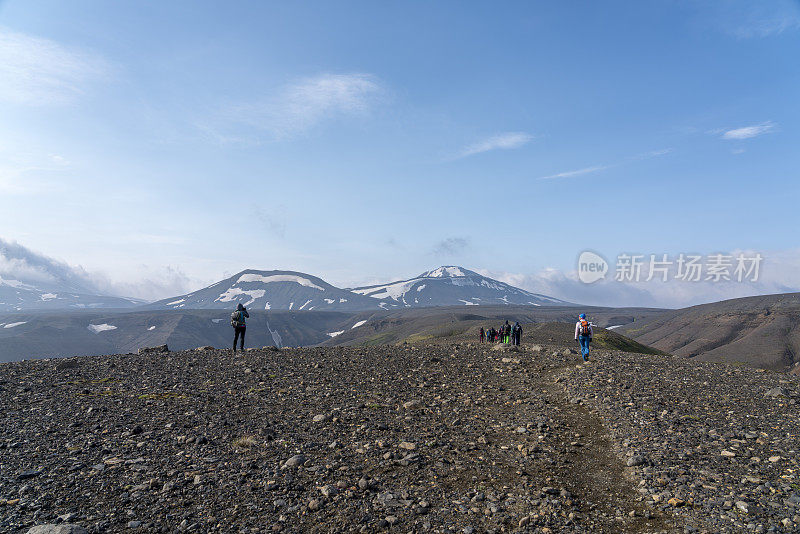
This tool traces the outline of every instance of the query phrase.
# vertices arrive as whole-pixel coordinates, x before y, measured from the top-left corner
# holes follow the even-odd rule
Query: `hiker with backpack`
[[[590,343],[592,339],[593,332],[591,323],[587,321],[585,313],[581,313],[575,328],[575,340],[579,342],[583,359],[583,361],[588,361],[589,349]]]
[[[233,345],[233,352],[236,352],[237,341],[240,339],[240,350],[244,352],[244,344],[246,329],[246,318],[249,318],[249,314],[244,306],[240,303],[239,303],[236,310],[231,315],[231,325],[235,330]]]
[[[486,334],[483,327],[481,327],[480,330],[479,335],[480,343],[484,343],[484,342],[486,338]]]
[[[512,330],[512,344],[516,346],[520,345],[522,330],[521,326],[520,326],[519,322],[516,322]]]

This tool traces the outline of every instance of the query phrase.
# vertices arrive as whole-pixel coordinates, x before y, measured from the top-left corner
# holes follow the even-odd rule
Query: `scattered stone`
[[[765,394],[766,397],[776,398],[779,397],[790,397],[790,392],[786,389],[782,387],[776,387],[768,390]]]
[[[302,466],[307,460],[305,456],[301,454],[296,454],[284,462],[284,467],[291,467]]]
[[[632,467],[639,466],[645,464],[646,460],[644,456],[640,455],[633,455],[627,459],[626,464],[627,466]]]
[[[88,534],[88,530],[81,526],[73,524],[65,524],[46,524],[32,527],[27,532],[27,534]]]

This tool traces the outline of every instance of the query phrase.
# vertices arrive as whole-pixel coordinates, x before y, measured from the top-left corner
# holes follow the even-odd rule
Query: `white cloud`
[[[747,139],[768,133],[774,130],[776,126],[774,122],[768,121],[763,123],[724,131],[722,138],[729,140],[740,140]]]
[[[580,282],[575,271],[564,271],[550,268],[534,273],[515,273],[481,270],[476,270],[481,274],[494,278],[527,290],[552,296],[580,304],[604,306],[647,306],[677,308],[747,296],[794,292],[800,291],[800,249],[762,252],[763,259],[757,282],[741,281],[713,282],[709,281],[689,282],[671,279],[664,283],[657,277],[649,282],[644,281],[648,271],[648,264],[644,263],[642,270],[642,282],[614,282],[615,259],[610,257],[610,271],[604,281],[588,284]],[[740,252],[751,258],[754,251],[735,250],[730,252],[735,258]]]
[[[79,266],[73,266],[33,251],[23,245],[0,238],[0,279],[14,280],[33,286],[58,292],[67,290],[87,294],[95,294],[138,298],[146,300],[156,300],[184,293],[202,286],[201,281],[192,279],[179,269],[168,266],[164,267],[153,267],[146,265],[133,266],[124,278],[112,277],[101,272],[90,272]]]
[[[178,268],[169,266],[161,267],[154,267],[146,265],[140,265],[127,275],[127,279],[121,280],[118,275],[113,278],[103,273],[93,273],[89,275],[94,286],[99,293],[123,297],[133,297],[145,300],[153,301],[184,294],[204,286],[206,282],[193,279]]]
[[[94,54],[64,46],[54,41],[0,28],[0,101],[16,104],[31,105],[44,105],[65,103],[84,93],[85,87],[88,82],[101,78],[109,71],[106,62]]]
[[[560,178],[567,178],[597,172],[609,168],[608,166],[602,165],[596,165],[598,166],[593,166],[575,170],[563,172],[551,175],[545,176],[539,178],[540,180]]]
[[[470,145],[463,149],[456,159],[465,157],[493,150],[505,150],[519,148],[531,141],[534,137],[524,132],[506,132],[488,138]]]
[[[256,129],[269,132],[276,138],[290,138],[306,132],[326,121],[344,117],[363,115],[367,114],[384,91],[382,86],[374,76],[362,73],[324,74],[300,80],[283,88],[275,95],[258,102],[239,105],[229,109],[226,114],[226,120],[233,123],[245,124]],[[218,138],[240,142],[248,137],[237,133],[219,132],[212,128]]]

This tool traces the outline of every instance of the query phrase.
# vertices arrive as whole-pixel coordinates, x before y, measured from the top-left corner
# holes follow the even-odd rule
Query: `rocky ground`
[[[0,532],[23,533],[40,524],[78,525],[91,532],[591,532],[796,531],[800,528],[797,448],[797,378],[709,363],[697,365],[676,358],[598,351],[587,365],[564,344],[525,345],[516,353],[458,339],[416,345],[263,350],[235,354],[212,350],[16,362],[0,366]]]

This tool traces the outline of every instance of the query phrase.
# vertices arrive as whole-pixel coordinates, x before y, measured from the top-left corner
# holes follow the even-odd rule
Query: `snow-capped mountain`
[[[350,291],[379,300],[382,308],[472,305],[531,305],[535,306],[558,305],[567,305],[567,302],[551,297],[526,291],[457,266],[443,266],[434,270],[426,272],[414,278],[386,284],[355,288]]]
[[[162,300],[146,306],[149,309],[233,309],[239,303],[252,310],[355,311],[380,309],[380,303],[367,297],[345,290],[337,288],[316,277],[302,273],[290,271],[271,271],[245,270],[227,279],[200,290],[184,295]]]
[[[57,281],[42,282],[30,281],[22,281],[15,279],[0,277],[0,311],[7,312],[41,310],[69,310],[107,308],[130,308],[140,304],[144,301],[139,300],[92,294],[87,288]]]
[[[555,298],[526,291],[460,267],[444,266],[408,280],[352,289],[340,289],[314,276],[292,271],[270,271],[246,270],[198,291],[162,300],[145,306],[146,309],[233,309],[239,302],[251,310],[356,311],[410,307],[458,306],[469,305],[524,305],[531,306],[564,305],[569,303]]]

